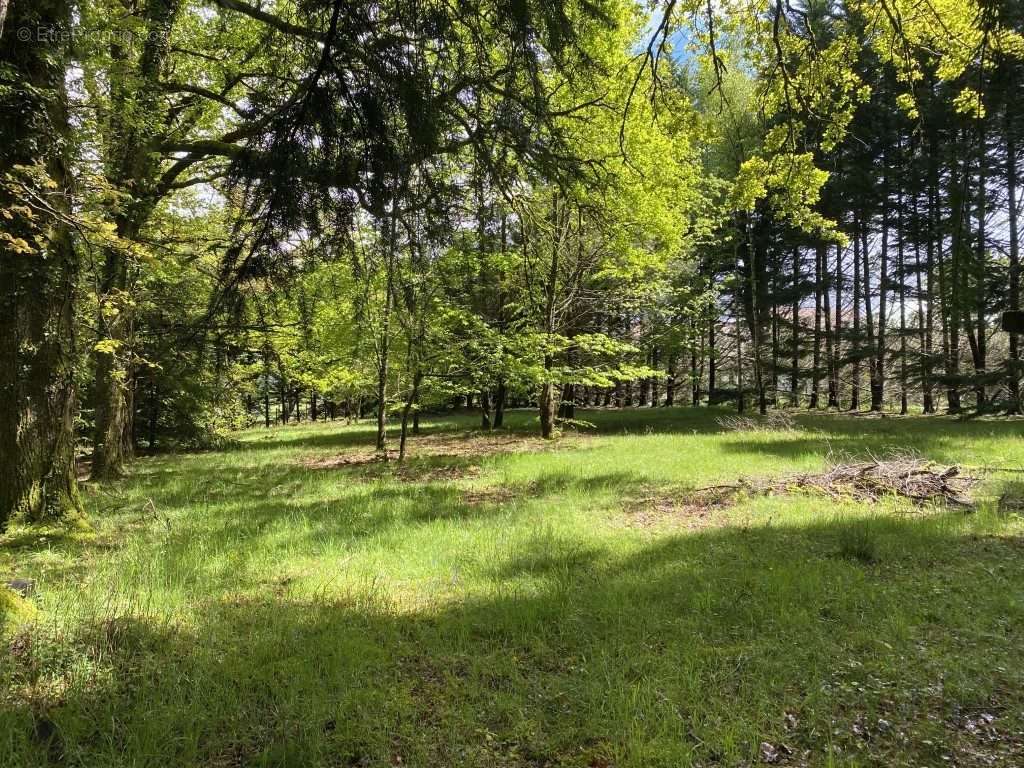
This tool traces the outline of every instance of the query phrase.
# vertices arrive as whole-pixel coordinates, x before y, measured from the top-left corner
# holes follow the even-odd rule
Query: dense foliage
[[[555,0],[356,3],[338,0],[13,0],[0,3],[0,302],[0,462],[11,471],[0,495],[0,518],[58,516],[76,508],[74,453],[90,457],[93,478],[120,475],[136,450],[211,445],[242,424],[376,416],[378,452],[388,458],[388,423],[399,424],[398,457],[422,410],[476,404],[484,428],[500,427],[508,405],[537,405],[543,437],[575,421],[575,404],[615,406],[734,401],[739,409],[781,407],[1020,412],[1019,338],[999,329],[1000,312],[1019,308],[1021,119],[1017,95],[1024,77],[1024,13],[1010,0],[933,1],[780,0],[670,1],[641,8],[625,0]]]

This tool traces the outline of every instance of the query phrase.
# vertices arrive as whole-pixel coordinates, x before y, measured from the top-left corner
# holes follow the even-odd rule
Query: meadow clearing
[[[723,427],[721,409],[582,410],[591,427],[541,442],[534,412],[511,411],[504,432],[478,433],[475,414],[428,417],[405,465],[372,461],[373,425],[333,422],[249,430],[222,451],[140,458],[127,479],[84,487],[91,529],[12,527],[0,540],[0,575],[32,581],[29,596],[9,606],[0,661],[0,765],[14,766],[687,766],[692,765],[973,766],[1024,765],[1024,520],[1009,506],[1024,477],[1009,470],[1024,468],[1024,421],[796,415],[791,425],[736,430]],[[745,493],[708,501],[694,488],[821,470],[827,461],[898,453],[917,455],[980,477],[970,510],[887,497],[870,503],[811,492]]]

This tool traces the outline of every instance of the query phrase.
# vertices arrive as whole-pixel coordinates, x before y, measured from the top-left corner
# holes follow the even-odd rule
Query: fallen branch
[[[942,466],[920,458],[899,456],[886,459],[875,459],[854,463],[835,463],[825,472],[794,475],[777,480],[761,481],[744,480],[734,484],[718,485],[696,489],[692,494],[697,498],[720,495],[724,493],[766,495],[790,492],[794,490],[812,490],[836,499],[845,497],[875,503],[888,496],[896,496],[909,499],[919,504],[936,502],[963,508],[973,508],[968,492],[978,483],[978,478],[963,474],[958,465]]]
[[[773,411],[766,416],[757,418],[744,416],[723,416],[716,419],[716,423],[724,430],[739,432],[782,432],[795,430],[799,427],[791,415],[783,411]]]

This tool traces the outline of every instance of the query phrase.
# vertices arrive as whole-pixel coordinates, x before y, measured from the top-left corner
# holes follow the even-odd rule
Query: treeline
[[[907,48],[900,56],[914,57],[912,86],[905,84],[908,62],[891,62],[878,55],[865,20],[849,15],[841,4],[813,3],[790,13],[789,22],[816,46],[845,33],[857,44],[848,48],[859,83],[870,92],[856,107],[843,140],[825,147],[826,124],[807,119],[796,141],[814,153],[816,165],[830,173],[816,210],[836,224],[829,237],[811,237],[780,218],[765,200],[721,226],[719,241],[698,249],[700,278],[716,296],[705,315],[694,320],[689,374],[694,402],[731,400],[740,407],[801,407],[938,412],[1021,412],[1019,335],[1000,330],[1001,312],[1020,309],[1020,196],[1022,67],[1019,57],[984,48],[998,24],[1021,30],[1024,12],[1016,3],[985,3],[976,12],[983,40],[977,56],[955,79],[941,80],[942,59],[924,50]],[[711,172],[735,173],[754,146],[776,127],[736,113],[743,86],[719,82],[720,98],[705,106],[723,110],[731,156],[711,159]],[[660,353],[656,334],[649,347],[652,361]]]

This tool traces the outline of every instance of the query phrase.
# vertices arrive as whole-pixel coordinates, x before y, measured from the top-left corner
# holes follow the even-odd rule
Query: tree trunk
[[[552,199],[552,240],[548,272],[545,283],[544,332],[550,342],[555,331],[556,319],[556,302],[558,282],[560,239],[558,235],[559,213],[558,209],[559,203],[557,194]],[[550,377],[554,362],[549,343],[546,347],[544,358],[544,378],[539,402],[541,434],[544,439],[553,438],[558,401],[556,394],[560,390]]]
[[[737,321],[735,324],[736,338],[735,342],[736,352],[736,367],[737,371],[736,375],[737,389],[737,409],[738,413],[744,413],[746,408],[744,387],[743,370],[743,356],[742,333],[741,324]]]
[[[131,356],[133,313],[126,299],[128,285],[126,257],[117,248],[108,248],[101,287],[99,326],[102,330],[101,341],[110,346],[96,352],[96,374],[94,395],[96,399],[91,478],[97,480],[117,478],[123,475],[127,463],[132,457],[132,444],[124,439],[129,416],[128,388],[129,362]],[[119,236],[134,239],[137,235],[133,228],[122,224],[119,228]]]
[[[387,420],[387,382],[389,370],[390,327],[394,292],[394,268],[397,233],[397,200],[392,200],[392,208],[388,223],[389,230],[386,248],[385,298],[377,360],[377,372],[378,376],[376,389],[377,403],[376,451],[387,461],[386,428]]]
[[[265,368],[264,377],[264,395],[263,399],[265,428],[269,429],[271,425],[270,391],[269,381]]]
[[[978,119],[978,184],[976,208],[977,232],[975,275],[975,342],[972,346],[975,380],[976,407],[980,410],[986,408],[987,394],[985,381],[987,365],[987,331],[986,318],[987,300],[986,281],[987,275],[986,248],[987,230],[986,226],[987,208],[987,159],[986,154],[987,140],[984,119]]]
[[[780,327],[779,304],[776,298],[780,290],[780,261],[778,254],[773,254],[771,258],[772,263],[771,278],[771,305],[770,309],[771,335],[771,398],[773,407],[780,407],[779,392],[780,346]]]
[[[851,389],[850,411],[860,411],[861,362],[862,352],[861,325],[861,308],[860,253],[859,220],[855,216],[853,230],[853,243],[854,247],[853,260],[852,308],[853,312],[851,353],[853,366]]]
[[[842,341],[843,319],[842,310],[843,270],[843,249],[842,245],[837,245],[836,252],[835,293],[834,354],[832,366],[833,370],[833,378],[830,384],[829,407],[841,408],[840,396],[842,376]]]
[[[640,407],[644,407],[648,405],[650,393],[650,377],[645,377],[639,382],[638,391],[638,404]],[[645,364],[649,364],[650,360],[650,353],[648,352],[645,360]]]
[[[159,82],[170,52],[171,26],[181,4],[170,0],[152,0],[141,6],[142,44],[137,59],[130,59],[132,52],[116,39],[109,47],[113,65],[109,68],[110,110],[103,134],[105,172],[112,187],[125,195],[109,213],[120,239],[135,242],[152,214],[160,194],[157,190],[160,168],[159,154],[151,150],[154,136],[161,125],[159,118],[161,91]],[[105,346],[96,352],[96,374],[94,392],[96,399],[94,442],[91,475],[94,480],[121,476],[133,455],[132,429],[133,406],[130,386],[135,307],[130,298],[133,287],[131,255],[123,247],[106,247],[100,286],[98,326]]]
[[[557,399],[554,395],[556,385],[548,380],[543,383],[539,403],[539,410],[541,429],[541,434],[544,439],[549,439],[553,437],[555,421],[555,414],[557,407]],[[547,358],[545,361],[545,371],[551,370]]]
[[[0,531],[16,516],[32,522],[81,514],[75,471],[74,422],[77,402],[75,380],[75,294],[79,273],[79,260],[66,219],[72,214],[71,179],[68,166],[71,143],[65,82],[71,10],[66,0],[36,0],[12,4],[6,33],[0,40],[0,66],[7,70],[7,84],[0,92],[0,121],[5,138],[0,147],[0,179],[23,178],[15,166],[39,166],[53,186],[36,191],[57,215],[37,210],[31,219],[18,212],[1,226],[10,239],[0,246],[0,468]],[[26,202],[14,181],[0,183],[0,209],[7,211]],[[46,44],[34,37],[26,42],[10,31],[24,28],[48,35]],[[34,186],[34,182],[26,179],[24,186]]]
[[[791,289],[793,293],[791,304],[791,355],[790,378],[790,406],[796,408],[799,404],[799,368],[800,358],[799,309],[800,263],[800,249],[794,246],[792,254],[792,266]]]
[[[148,429],[147,448],[150,453],[154,451],[156,440],[160,406],[159,391],[159,384],[155,381],[150,384],[150,407],[148,423]]]
[[[944,312],[947,318],[948,350],[946,357],[947,397],[947,411],[953,415],[961,412],[960,385],[960,342],[961,320],[963,309],[961,302],[961,256],[963,247],[964,223],[967,192],[967,159],[963,160],[964,165],[962,177],[959,181],[955,172],[949,186],[954,195],[951,207],[952,214],[955,218],[949,258],[950,264],[950,275],[949,284],[943,296]],[[939,272],[944,275],[946,271],[941,260],[942,248],[939,248],[940,257]],[[958,189],[962,182],[963,190]]]
[[[398,461],[400,463],[404,461],[406,454],[406,447],[408,431],[409,415],[413,408],[417,406],[420,388],[423,376],[423,372],[418,369],[414,372],[412,386],[409,395],[404,405],[402,413],[400,437]],[[418,420],[414,422],[414,434],[418,432]]]
[[[494,413],[493,428],[498,429],[503,427],[504,414],[506,405],[507,393],[507,388],[504,381],[499,381],[496,391],[494,407]]]
[[[927,301],[925,307],[926,312],[925,319],[926,327],[925,340],[924,375],[929,387],[925,392],[924,404],[926,413],[932,413],[936,410],[930,387],[932,379],[932,357],[934,349],[934,311],[937,300],[940,307],[940,332],[944,358],[948,356],[948,337],[945,319],[945,293],[941,274],[937,274],[936,269],[942,267],[942,236],[940,231],[938,149],[938,136],[934,121],[929,121],[928,136],[928,234],[926,246]],[[935,86],[931,86],[932,94]]]
[[[865,336],[868,342],[867,351],[869,370],[869,395],[871,399],[871,407],[874,408],[874,398],[877,384],[876,373],[877,351],[873,348],[876,342],[874,313],[871,298],[872,293],[870,280],[871,274],[869,258],[868,224],[862,220],[861,239],[862,237],[861,253],[863,261],[862,268],[862,276],[864,283],[863,294],[864,304]]]
[[[888,153],[885,153],[883,159],[884,166],[882,199],[881,244],[879,259],[879,299],[877,333],[875,344],[875,356],[871,386],[871,410],[878,413],[883,409],[885,393],[886,337],[887,313],[887,299],[889,288],[889,220],[890,216],[889,205],[889,186]]]
[[[660,405],[660,387],[659,389],[660,376],[656,374],[650,381],[650,405],[652,408]],[[652,369],[658,372],[660,364],[660,349],[655,344],[652,348],[651,358],[652,360]]]
[[[698,361],[697,346],[698,342],[696,338],[691,338],[691,405],[695,407],[699,407],[701,400],[701,372],[699,368]],[[696,331],[697,326],[695,322],[692,327],[692,331]]]
[[[1006,106],[1006,153],[1007,157],[1006,166],[1007,190],[1009,217],[1009,288],[1008,305],[1010,310],[1016,311],[1020,309],[1020,258],[1019,223],[1017,207],[1018,174],[1017,163],[1017,147],[1015,133],[1016,127],[1013,122],[1011,108]],[[1010,332],[1007,372],[1009,399],[1009,412],[1014,413],[1021,413],[1020,364],[1019,334]]]
[[[562,386],[561,399],[558,410],[560,417],[564,419],[575,419],[576,395],[576,386],[571,383],[567,383]]]
[[[835,371],[834,344],[831,309],[831,296],[829,288],[830,274],[828,263],[828,245],[823,245],[821,251],[822,289],[822,311],[824,324],[825,364],[827,396],[826,408],[837,407],[836,376]]]
[[[490,390],[481,389],[479,396],[481,415],[481,429],[489,431],[493,429],[492,420],[492,406]]]
[[[281,420],[282,425],[287,425],[290,417],[290,413],[289,402],[287,394],[287,385],[282,375],[279,381],[279,402],[280,412],[279,416]]]
[[[932,324],[931,268],[930,241],[927,247],[929,251],[928,262],[923,265],[921,260],[920,235],[919,224],[920,220],[916,194],[911,201],[911,213],[914,223],[913,230],[915,278],[918,303],[917,326],[921,377],[923,413],[928,414],[934,413],[934,406],[930,364]],[[922,273],[926,271],[928,283],[928,292],[924,291]]]
[[[741,222],[741,229],[744,234],[741,239],[742,266],[745,285],[741,291],[744,304],[743,308],[751,341],[751,358],[753,370],[755,392],[757,396],[759,412],[763,414],[767,413],[767,404],[763,357],[765,344],[763,338],[764,324],[764,309],[766,302],[766,280],[765,263],[767,251],[764,245],[766,223],[762,220],[753,225],[745,215]]]
[[[813,411],[819,407],[821,359],[821,333],[823,301],[822,303],[825,244],[819,244],[815,249],[815,309],[812,360],[812,385],[809,406]]]
[[[908,366],[907,357],[908,351],[906,305],[906,272],[904,238],[903,203],[903,190],[900,186],[897,197],[897,272],[899,283],[900,349],[900,413],[905,416],[909,410],[908,395]]]
[[[708,386],[707,390],[708,394],[709,404],[715,403],[717,384],[717,353],[716,340],[717,306],[712,306],[712,316],[709,320],[708,327]]]

